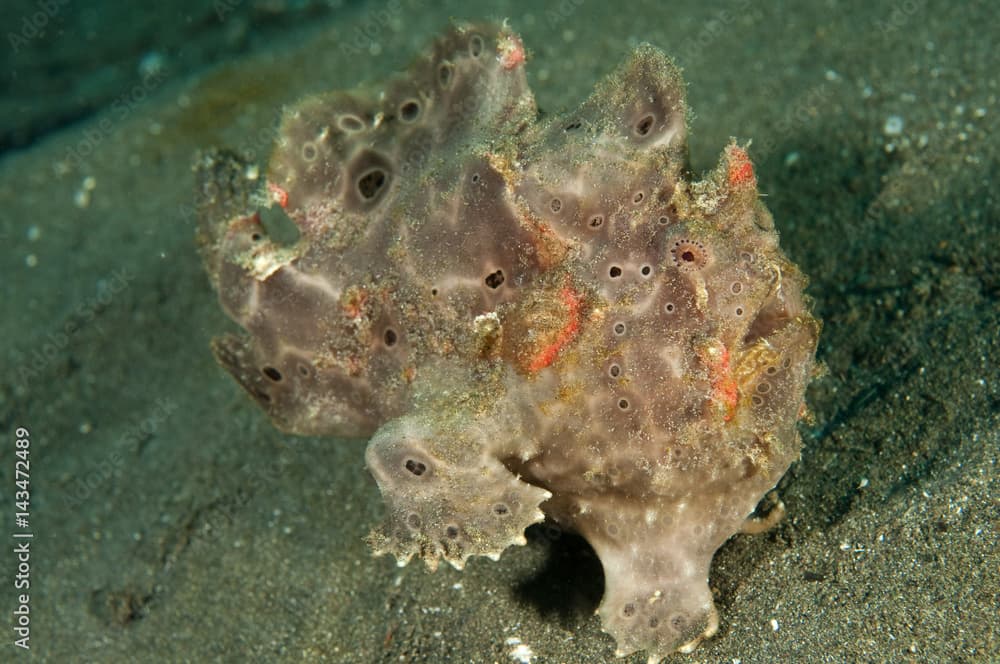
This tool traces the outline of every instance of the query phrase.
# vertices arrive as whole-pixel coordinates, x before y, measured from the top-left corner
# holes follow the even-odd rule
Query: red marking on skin
[[[343,304],[343,310],[347,317],[353,319],[358,319],[361,315],[363,307],[367,300],[367,293],[363,292],[359,293],[350,293],[349,299]]]
[[[519,37],[515,35],[511,35],[499,41],[498,48],[498,58],[501,65],[504,69],[509,71],[525,63],[526,57],[523,45]]]
[[[287,191],[278,185],[268,182],[268,190],[270,193],[273,201],[277,203],[282,209],[286,209],[288,204],[289,196]]]
[[[712,399],[722,405],[725,411],[723,418],[727,423],[733,419],[738,401],[738,384],[733,374],[730,359],[730,353],[727,347],[720,344],[721,350],[717,358],[713,354],[709,354],[708,366],[711,378],[712,390]]]
[[[730,186],[735,188],[739,187],[756,188],[756,179],[753,166],[746,151],[742,148],[734,145],[728,149],[728,168],[727,179]]]
[[[570,286],[564,286],[560,292],[560,298],[566,309],[566,322],[558,334],[555,341],[542,349],[532,360],[528,367],[529,373],[535,373],[552,364],[561,350],[578,335],[580,327],[580,316],[581,302],[580,297]]]

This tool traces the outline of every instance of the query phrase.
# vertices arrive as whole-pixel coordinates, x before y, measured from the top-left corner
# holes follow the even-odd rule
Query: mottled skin
[[[310,98],[286,110],[266,180],[235,155],[214,151],[198,162],[201,247],[223,307],[247,334],[220,338],[213,346],[217,357],[283,430],[305,434],[372,437],[365,457],[388,506],[385,522],[369,536],[376,554],[392,553],[402,565],[417,554],[433,569],[441,557],[460,569],[470,555],[498,556],[507,546],[524,543],[524,529],[546,517],[581,533],[597,551],[605,571],[606,593],[598,613],[622,654],[646,649],[652,662],[714,633],[717,620],[707,579],[713,553],[743,527],[758,503],[800,453],[796,428],[820,330],[802,293],[806,280],[781,252],[770,214],[759,200],[747,152],[734,143],[726,147],[717,169],[695,183],[686,174],[685,92],[678,71],[658,49],[643,45],[577,109],[540,123],[524,74],[524,50],[518,37],[502,26],[457,25],[402,75],[382,85]],[[297,241],[282,246],[270,238],[256,209],[274,204],[283,208],[300,232]]]

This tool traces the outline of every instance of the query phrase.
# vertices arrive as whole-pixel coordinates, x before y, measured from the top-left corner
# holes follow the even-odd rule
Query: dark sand
[[[165,49],[167,74],[144,86],[124,75],[103,110],[0,159],[3,370],[0,397],[3,444],[0,505],[12,529],[14,428],[31,430],[31,652],[13,648],[14,632],[5,627],[4,661],[101,662],[144,661],[511,662],[519,642],[541,662],[611,662],[613,645],[593,614],[602,591],[601,568],[581,540],[535,527],[526,546],[506,551],[499,564],[476,558],[463,573],[371,559],[361,538],[381,516],[381,499],[363,464],[364,441],[289,438],[277,432],[209,355],[209,338],[232,327],[218,308],[193,246],[191,165],[196,149],[214,144],[265,152],[280,105],[308,92],[353,85],[400,68],[450,17],[509,17],[531,51],[529,77],[543,110],[573,106],[641,40],[673,53],[684,67],[693,109],[691,148],[694,169],[710,168],[730,136],[753,140],[751,152],[786,251],[812,277],[811,293],[825,325],[819,353],[830,374],[809,389],[816,424],[804,427],[804,455],[779,486],[789,516],[767,535],[735,537],[717,554],[710,578],[723,621],[718,636],[678,662],[984,662],[1000,660],[999,452],[1000,448],[1000,209],[996,186],[1000,158],[996,3],[846,0],[753,9],[744,0],[622,3],[565,0],[561,11],[524,0],[472,11],[466,3],[400,1],[382,18],[372,2],[306,15],[239,48],[201,49],[207,59],[230,54],[219,66]],[[210,18],[190,23],[164,9],[163,35],[189,28],[200,45],[239,27]],[[11,624],[14,540],[5,532],[0,603]],[[71,86],[58,85],[64,101],[33,104],[32,109],[80,107]],[[40,73],[23,63],[22,72],[48,94]],[[110,40],[129,27],[97,25]],[[11,124],[45,128],[47,119]],[[148,28],[133,40],[156,40]]]

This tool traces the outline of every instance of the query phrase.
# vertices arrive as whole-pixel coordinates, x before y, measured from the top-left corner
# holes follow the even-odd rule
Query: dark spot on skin
[[[268,366],[263,368],[262,371],[269,379],[275,382],[278,382],[282,380],[282,375],[276,368]]]
[[[387,347],[391,347],[395,345],[398,339],[397,334],[394,330],[390,329],[386,329],[384,335],[384,342]]]
[[[623,606],[622,615],[627,618],[631,617],[635,615],[636,611],[635,605],[631,603],[628,603]]]
[[[381,169],[376,168],[369,171],[360,177],[358,181],[358,190],[362,197],[367,200],[373,200],[385,185],[387,180],[386,173]]]
[[[485,279],[485,284],[492,289],[497,289],[504,283],[505,279],[503,272],[498,269],[497,271],[489,275]]]
[[[507,505],[499,503],[493,506],[493,511],[496,515],[500,516],[504,516],[508,515],[510,511]]]
[[[671,220],[676,220],[679,216],[679,212],[675,204],[671,202],[668,206],[665,214],[660,217],[660,223],[665,224],[670,223]]]
[[[578,121],[574,121],[568,125],[563,129],[566,131],[572,131],[578,129],[582,126],[582,123]]]
[[[731,288],[730,289],[733,294],[739,294],[742,290],[742,284],[739,282],[735,282],[731,284]]]
[[[633,197],[633,202],[634,204],[638,204],[642,202],[644,198],[644,193],[640,191],[641,192],[636,192]]]
[[[614,325],[613,329],[616,335],[622,335],[626,332],[626,328],[625,323],[619,322]]]
[[[735,310],[735,314],[738,316],[743,316],[744,312],[743,308],[738,306]]]
[[[609,276],[612,278],[619,278],[622,274],[622,269],[618,266],[612,266],[609,271]]]
[[[480,179],[481,179],[479,173],[475,173],[471,176],[471,180],[473,184],[479,183]]]
[[[469,51],[472,57],[479,57],[485,48],[484,40],[480,35],[475,34],[470,37],[469,44]]]
[[[620,399],[618,403],[618,407],[622,410],[626,410],[628,409],[630,404],[629,403],[627,399]]]
[[[258,233],[254,233],[250,236],[253,241],[260,241],[262,236]]]
[[[616,364],[612,364],[609,368],[609,375],[614,378],[620,377],[621,373],[621,369],[620,365]]]
[[[639,120],[635,126],[635,133],[639,136],[645,136],[649,134],[653,126],[655,119],[653,115],[649,114]]]
[[[407,518],[407,523],[410,527],[415,529],[419,528],[421,524],[421,520],[418,514],[414,513],[410,513]]]
[[[602,226],[604,222],[604,215],[595,215],[589,219],[589,225],[591,229],[596,229]]]
[[[655,617],[650,617],[648,621],[648,624],[651,629],[655,629],[657,628],[659,624],[659,620],[658,618],[654,616]]]
[[[553,198],[550,202],[550,208],[553,213],[558,213],[562,208],[562,201],[558,198]]]
[[[420,113],[420,106],[418,102],[411,100],[405,102],[400,106],[399,113],[401,119],[406,122],[411,122],[417,119]]]
[[[777,368],[773,366],[770,366],[766,368],[766,373],[769,375],[773,375],[777,373]]]
[[[297,367],[299,374],[303,377],[308,377],[311,373],[308,365],[304,363],[299,363]]]
[[[686,239],[676,240],[671,251],[675,265],[684,270],[690,271],[702,268],[708,263],[709,255],[708,251],[703,244],[695,240]]]
[[[457,526],[453,525],[446,526],[445,533],[446,537],[451,540],[457,539],[459,534],[459,530]]]
[[[672,617],[670,621],[671,626],[674,631],[679,632],[683,631],[687,624],[687,621],[685,617],[681,615],[677,615]]]
[[[440,84],[443,89],[447,89],[450,85],[452,80],[454,68],[452,64],[447,62],[440,65],[438,71],[438,79]]]
[[[423,475],[426,471],[426,465],[419,461],[412,459],[407,459],[404,465],[409,472],[418,477]]]
[[[651,274],[652,270],[651,266],[647,265],[643,265],[645,266],[642,266],[640,271],[643,276],[648,276]]]
[[[676,307],[673,303],[666,303],[664,307],[664,311],[669,314],[671,314],[675,311]]]

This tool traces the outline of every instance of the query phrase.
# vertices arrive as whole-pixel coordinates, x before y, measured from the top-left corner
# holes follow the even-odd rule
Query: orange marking
[[[268,184],[268,191],[270,192],[272,200],[278,204],[282,209],[286,209],[288,204],[289,198],[288,192],[280,186],[270,182]]]
[[[756,187],[756,179],[753,166],[745,149],[744,149],[733,144],[728,150],[728,170],[727,179],[730,186],[734,187]]]
[[[361,317],[363,308],[367,301],[368,295],[365,291],[355,288],[348,289],[346,300],[342,304],[342,309],[347,317],[353,319],[357,319]]]
[[[559,332],[555,341],[542,349],[532,360],[528,367],[529,373],[535,373],[553,363],[561,349],[574,339],[580,328],[580,316],[581,302],[580,297],[570,286],[564,286],[560,292],[560,297],[566,308],[566,322]]]
[[[711,379],[712,393],[712,400],[721,404],[725,412],[723,418],[727,423],[733,419],[738,401],[739,393],[737,380],[733,374],[730,357],[730,352],[727,347],[720,343],[714,350],[708,350],[706,359]]]
[[[510,35],[501,39],[498,44],[498,59],[501,65],[504,69],[509,71],[525,63],[526,57],[523,44],[518,36],[514,35]]]

